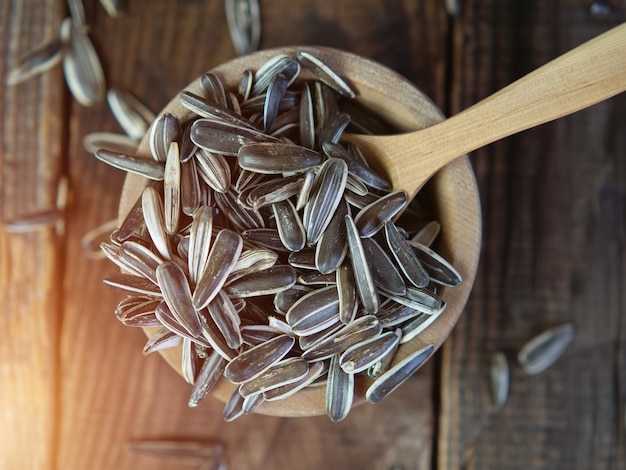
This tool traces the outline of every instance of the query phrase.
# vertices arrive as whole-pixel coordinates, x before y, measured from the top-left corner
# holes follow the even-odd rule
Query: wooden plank
[[[21,220],[36,213],[54,209],[57,186],[64,163],[62,142],[63,118],[63,83],[58,69],[19,85],[11,87],[3,85],[7,74],[18,62],[21,56],[44,41],[51,39],[57,34],[62,11],[62,1],[44,1],[3,2],[0,6],[0,101],[2,105],[0,127],[0,206],[3,228],[0,232],[0,330],[4,332],[0,347],[0,401],[2,415],[0,468],[49,468],[55,454],[58,395],[58,336],[62,299],[60,290],[62,261],[59,256],[60,239],[55,235],[54,226],[28,233],[10,233],[4,224]]]
[[[624,302],[624,221],[626,179],[623,128],[626,97],[620,96],[570,117],[524,133],[476,152],[473,156],[483,202],[484,244],[480,268],[469,306],[444,350],[442,373],[442,404],[437,466],[443,469],[474,468],[487,469],[622,468],[626,463],[624,439],[624,348],[626,329],[621,319]],[[455,21],[455,49],[454,112],[463,109],[561,53],[605,31],[622,18],[618,13],[592,17],[587,2],[563,1],[555,2],[517,2],[467,1],[463,15]],[[515,354],[526,340],[547,327],[567,321],[577,324],[577,337],[562,359],[547,372],[528,378],[515,363]],[[511,366],[511,395],[506,407],[498,412],[490,405],[485,366],[490,354],[499,349],[507,353]]]
[[[298,468],[390,468],[396,465],[406,468],[431,468],[434,419],[432,400],[434,367],[426,367],[418,376],[379,405],[356,408],[344,422],[332,425],[325,416],[296,420],[252,415],[230,424],[223,424],[222,404],[208,398],[195,410],[185,406],[190,389],[158,356],[144,358],[139,354],[145,339],[142,333],[118,325],[112,313],[120,296],[104,287],[100,279],[115,268],[107,262],[89,260],[80,249],[80,239],[87,230],[114,217],[123,175],[86,155],[81,146],[82,136],[93,130],[119,130],[104,103],[88,110],[73,103],[70,114],[69,143],[70,170],[74,189],[74,202],[68,215],[68,243],[64,295],[66,300],[61,341],[61,405],[58,468],[177,469],[176,463],[125,452],[124,443],[130,439],[173,438],[216,439],[226,444],[230,468],[288,468],[296,461]],[[223,17],[221,2],[174,2],[170,0],[157,0],[150,2],[128,2],[128,9],[118,20],[106,17],[95,1],[87,4],[92,37],[104,64],[109,86],[130,90],[157,112],[176,92],[203,71],[234,56]],[[440,1],[411,2],[355,1],[299,1],[262,2],[263,35],[262,48],[298,44],[327,44],[372,56],[406,75],[442,104],[446,92],[440,79],[445,70],[447,20]]]

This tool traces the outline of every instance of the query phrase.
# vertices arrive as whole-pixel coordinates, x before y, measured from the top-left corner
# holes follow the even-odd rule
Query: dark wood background
[[[626,390],[626,324],[621,317],[626,305],[626,94],[561,120],[501,141],[472,155],[482,199],[484,238],[478,277],[465,313],[444,347],[423,371],[381,404],[358,407],[343,423],[331,424],[326,417],[295,419],[249,416],[228,425],[222,421],[222,405],[209,398],[196,409],[186,408],[189,387],[158,356],[142,358],[143,333],[119,325],[112,314],[119,296],[102,285],[101,277],[115,269],[108,262],[90,259],[79,244],[85,232],[114,217],[124,176],[85,153],[81,144],[84,134],[98,130],[120,131],[105,102],[87,109],[77,104],[66,91],[60,67],[16,87],[4,86],[6,75],[23,53],[56,34],[67,7],[62,0],[5,0],[0,2],[0,208],[3,221],[54,208],[58,180],[66,174],[72,189],[64,236],[57,236],[51,227],[21,235],[0,231],[0,462],[1,469],[169,469],[189,467],[128,452],[124,444],[131,439],[163,438],[216,440],[226,445],[229,469],[626,469],[625,416]],[[407,76],[449,114],[458,112],[556,56],[625,20],[626,1],[541,1],[459,0],[463,10],[452,16],[441,0],[261,0],[262,48],[298,44],[330,45],[371,57]],[[109,86],[129,90],[156,111],[199,73],[234,56],[221,1],[195,0],[127,1],[122,17],[110,19],[95,0],[85,1],[92,36],[103,63]],[[515,352],[533,334],[567,320],[577,325],[576,339],[557,365],[537,377],[525,376],[513,360]],[[497,349],[510,353],[512,379],[510,400],[501,411],[490,406],[484,361]]]

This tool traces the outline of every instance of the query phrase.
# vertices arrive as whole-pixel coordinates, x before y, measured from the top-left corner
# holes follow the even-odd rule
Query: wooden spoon
[[[503,138],[583,109],[626,90],[626,23],[589,41],[552,61],[457,115],[425,129],[404,134],[387,136],[349,135],[344,136],[370,154],[393,184],[394,189],[403,189],[412,197],[433,174],[456,158]]]

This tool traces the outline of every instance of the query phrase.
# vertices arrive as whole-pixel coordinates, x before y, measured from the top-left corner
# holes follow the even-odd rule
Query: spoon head
[[[455,288],[440,288],[439,293],[447,304],[446,310],[431,326],[413,340],[401,345],[393,363],[399,362],[411,353],[432,343],[437,349],[449,334],[464,308],[474,281],[480,249],[481,227],[480,205],[474,173],[468,159],[464,157],[444,167],[420,191],[419,200],[441,225],[442,229],[434,248],[454,266],[463,278],[463,282]],[[232,91],[236,89],[245,69],[256,69],[270,58],[280,54],[295,55],[298,51],[305,50],[317,56],[348,81],[356,91],[358,103],[385,120],[398,132],[422,129],[440,121],[444,117],[431,100],[400,75],[375,62],[344,51],[320,47],[288,47],[257,52],[234,60],[212,69]],[[283,400],[263,403],[255,412],[281,416],[311,416],[325,413],[325,387],[313,387],[305,389],[291,397]],[[119,206],[119,219],[123,220],[147,184],[147,180],[137,175],[129,174],[125,182]],[[365,392],[372,380],[359,374],[356,379],[354,406],[365,402]],[[212,392],[213,396],[224,402],[228,400],[236,387],[222,378]],[[177,114],[182,123],[191,113],[181,106],[176,97],[161,112]],[[180,373],[181,351],[175,348],[162,351],[163,357]],[[151,159],[147,135],[141,143],[137,154]],[[201,95],[202,89],[198,78],[185,89]],[[155,330],[145,329],[148,336],[152,335]],[[378,168],[374,161],[372,167]]]

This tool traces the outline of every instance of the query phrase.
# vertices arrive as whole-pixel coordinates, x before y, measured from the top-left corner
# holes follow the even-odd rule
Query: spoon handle
[[[399,156],[402,161],[395,160],[398,168],[404,173],[395,175],[400,187],[408,187],[424,181],[440,168],[458,157],[508,136],[583,109],[626,90],[626,22],[557,58],[462,112],[438,124],[420,131],[393,137],[396,148],[406,150]]]

